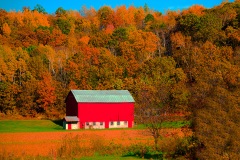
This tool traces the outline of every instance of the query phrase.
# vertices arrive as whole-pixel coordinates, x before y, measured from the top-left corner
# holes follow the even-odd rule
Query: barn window
[[[89,122],[86,122],[86,125],[89,126]]]
[[[93,122],[94,127],[96,124],[96,122]]]
[[[114,123],[115,122],[111,121],[111,125],[114,125]]]
[[[119,122],[118,120],[117,125],[120,125],[120,121]]]
[[[100,122],[101,127],[103,124],[103,122]]]
[[[124,121],[124,125],[127,125],[128,122],[126,121]]]

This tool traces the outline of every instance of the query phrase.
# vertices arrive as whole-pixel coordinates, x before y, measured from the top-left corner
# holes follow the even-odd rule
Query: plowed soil
[[[20,133],[0,133],[0,153],[19,155],[17,156],[25,155],[23,156],[29,155],[34,156],[39,155],[46,156],[56,151],[63,142],[64,137],[69,136],[73,137],[78,135],[81,145],[91,146],[91,140],[95,139],[99,139],[103,142],[110,145],[112,141],[116,144],[128,145],[142,142],[151,143],[153,142],[153,139],[149,133],[145,130],[122,130],[86,130],[74,131],[52,132],[42,132]],[[175,135],[180,136],[184,136],[184,132],[180,129],[164,129],[162,133],[163,136],[167,137]]]

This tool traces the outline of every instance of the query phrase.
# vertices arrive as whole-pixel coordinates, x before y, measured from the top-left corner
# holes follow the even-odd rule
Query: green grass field
[[[0,123],[0,133],[15,132],[44,132],[61,131],[65,131],[62,126],[62,124],[61,120],[52,121],[50,120],[1,120]],[[179,128],[189,124],[189,122],[187,121],[176,121],[174,122],[165,122],[161,125],[163,125],[163,128]],[[142,124],[138,124],[140,125],[136,125],[133,129],[146,129],[146,126]],[[117,129],[112,129],[115,130]]]
[[[79,159],[82,160],[93,160],[91,159],[98,160],[138,160],[143,158],[133,157],[127,157],[113,156],[94,156],[92,157],[83,157]]]
[[[171,122],[163,122],[162,125],[163,128],[180,128],[187,125],[190,125],[190,122],[188,121],[173,121]],[[139,124],[135,126],[135,129],[146,129],[146,126],[143,124]]]
[[[61,121],[42,120],[41,120],[1,120],[0,123],[0,133],[7,132],[43,132],[60,131],[64,131],[62,126],[61,125]]]

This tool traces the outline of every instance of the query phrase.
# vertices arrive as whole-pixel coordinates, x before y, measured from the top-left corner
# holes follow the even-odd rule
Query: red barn
[[[66,105],[66,117],[76,116],[79,120],[79,128],[87,128],[85,129],[94,128],[98,129],[109,128],[129,128],[133,127],[134,123],[134,100],[129,91],[125,90],[71,90],[68,95],[65,101]],[[65,124],[69,126],[66,121]],[[67,127],[70,128],[72,127]]]

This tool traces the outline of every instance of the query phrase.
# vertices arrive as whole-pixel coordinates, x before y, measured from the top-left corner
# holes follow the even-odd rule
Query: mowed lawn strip
[[[98,160],[138,160],[143,158],[135,157],[128,157],[114,156],[94,156],[92,157],[83,157],[79,159],[82,160],[93,160],[91,159]]]
[[[5,133],[24,132],[43,132],[62,131],[67,131],[63,129],[61,120],[52,121],[50,120],[1,120],[0,123],[0,133]],[[163,122],[162,125],[163,128],[180,128],[186,125],[188,125],[191,123],[188,121],[173,121],[171,122]],[[135,125],[133,129],[146,129],[146,126],[142,124],[137,124],[139,125]],[[110,129],[113,130],[120,130],[118,129]],[[131,129],[133,128],[128,128]]]
[[[45,132],[60,131],[62,130],[63,132],[63,127],[61,126],[57,123],[59,121],[43,120],[1,120],[0,123],[0,133],[25,132]]]
[[[190,125],[190,121],[167,121],[165,122],[164,122],[160,125],[162,125],[162,128],[180,128],[185,126]],[[134,128],[137,129],[145,129],[147,128],[146,125],[142,124],[138,124],[137,126],[136,124]]]

